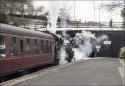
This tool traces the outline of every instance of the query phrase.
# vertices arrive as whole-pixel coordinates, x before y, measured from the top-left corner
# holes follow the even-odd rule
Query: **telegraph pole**
[[[95,1],[93,1],[94,6],[93,11],[94,9],[94,23],[95,21]]]
[[[22,0],[21,3],[21,13],[23,19],[24,17],[24,0]]]
[[[101,27],[101,26],[100,23],[101,25],[100,20],[100,6],[99,8],[99,27]]]
[[[125,13],[125,0],[124,0],[124,8],[123,9],[124,9],[124,13]],[[124,15],[124,21],[123,21],[124,23],[123,22],[124,26],[125,26],[125,15]],[[125,27],[124,28],[125,28]]]
[[[125,0],[124,1],[124,9],[125,7]]]
[[[75,20],[75,0],[74,1],[74,22]]]

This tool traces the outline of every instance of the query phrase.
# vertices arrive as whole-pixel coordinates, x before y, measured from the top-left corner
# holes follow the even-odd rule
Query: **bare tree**
[[[10,14],[21,13],[23,7],[26,2],[26,0],[0,0],[0,9],[5,11],[7,13],[5,14]]]
[[[8,23],[12,24],[17,25],[17,22],[14,16],[12,15],[17,14],[24,14],[24,5],[26,2],[26,0],[0,0],[0,22],[4,23]]]
[[[114,2],[107,4],[108,3],[104,4],[101,4],[101,7],[106,9],[110,12],[117,10],[119,8],[124,8],[124,4],[123,1],[118,1],[116,2],[115,0]]]
[[[122,8],[121,13],[121,15],[123,19],[123,28],[125,28],[125,0],[121,1],[122,0],[116,1],[118,2],[115,1],[109,4],[102,4],[101,7],[107,9],[109,11],[107,12],[112,12],[120,8],[121,10]]]
[[[38,7],[37,9],[35,9],[33,14],[36,15],[43,15],[48,16],[49,14],[49,13],[45,8],[44,6],[42,6]]]
[[[38,7],[35,11],[34,9],[34,15],[38,15],[42,13],[44,13],[42,12],[46,9],[42,6]]]

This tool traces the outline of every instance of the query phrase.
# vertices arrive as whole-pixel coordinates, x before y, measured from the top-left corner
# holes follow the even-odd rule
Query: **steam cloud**
[[[97,51],[99,51],[101,47],[101,43],[102,44],[104,40],[108,40],[108,36],[104,34],[104,35],[97,37],[95,37],[95,34],[90,33],[92,32],[86,31],[82,31],[82,33],[77,33],[75,37],[74,36],[75,43],[77,46],[77,48],[73,47],[74,52],[75,54],[74,56],[75,60],[85,59],[87,57],[92,53],[93,49],[95,49],[95,47]],[[55,33],[55,30],[58,16],[60,5],[60,1],[50,1],[50,14],[51,30],[49,30],[53,33]],[[64,46],[61,47],[63,48],[61,48],[59,57],[60,59],[60,64],[64,64],[68,61],[65,60],[66,56],[65,48],[65,44],[69,43],[70,42],[66,39],[70,37],[66,37],[70,35],[66,34],[66,31],[64,31],[63,34],[64,40],[65,38],[64,42]],[[67,26],[66,25],[66,24],[67,23],[63,22],[63,27]],[[64,17],[63,21],[65,21],[65,19]]]
[[[49,31],[53,31],[51,32],[55,33],[55,29],[53,28],[56,28],[56,25],[59,11],[60,7],[60,1],[50,1],[50,18],[51,26],[51,30]]]
[[[88,59],[90,59],[89,56],[92,52],[94,49],[98,52],[100,50],[101,46],[105,40],[108,40],[108,36],[105,34],[104,34],[100,36],[96,37],[95,34],[94,34],[89,31],[82,31],[81,33],[77,33],[75,37],[74,36],[75,43],[77,46],[77,48],[73,47],[73,50],[75,55],[74,56],[75,60]],[[60,53],[60,64],[64,64],[68,62],[64,59],[66,58],[65,46],[63,46]],[[65,39],[64,42],[65,44],[64,45],[67,43],[69,43],[69,41]]]

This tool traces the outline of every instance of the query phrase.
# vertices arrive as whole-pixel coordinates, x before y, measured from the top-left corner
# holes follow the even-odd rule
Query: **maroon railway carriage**
[[[49,64],[54,63],[54,47],[55,45],[53,36],[51,36],[51,35],[36,31],[33,31],[17,27],[9,25],[3,24],[0,23],[0,75],[3,75],[11,73],[19,70],[23,70],[34,67],[45,64]]]

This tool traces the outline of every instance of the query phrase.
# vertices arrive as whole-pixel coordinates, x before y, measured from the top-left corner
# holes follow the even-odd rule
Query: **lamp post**
[[[74,1],[74,22],[75,20],[75,0]]]
[[[125,29],[125,14],[124,16],[124,22],[123,20],[124,24],[123,22],[124,25],[123,25]],[[123,7],[124,10],[124,14],[125,12],[125,0],[124,1],[124,9]]]
[[[64,17],[64,13],[65,9],[63,8],[60,9],[61,13],[60,12],[61,16],[61,28],[65,27],[64,26],[64,20],[65,22]]]
[[[101,17],[100,19],[101,15],[101,7],[97,7],[96,9],[95,4],[94,2],[94,22],[95,20],[95,9],[99,10],[98,11],[98,18],[99,16],[98,21],[98,25],[99,23],[98,27],[101,27]]]
[[[23,19],[24,17],[24,0],[22,0],[21,5],[22,3],[21,8],[21,13]]]
[[[99,9],[99,27],[101,27],[100,22],[100,6]]]
[[[95,21],[95,1],[92,1],[94,5],[94,9],[93,7],[94,11],[94,17],[93,15],[94,19],[94,23]]]
[[[101,22],[100,15],[101,17],[100,9],[102,8],[99,7],[94,9],[98,9],[98,18],[99,16],[98,21],[98,25],[99,23],[98,27],[100,27]]]
[[[24,3],[25,5],[24,0],[22,0],[21,3],[21,17],[23,20],[24,16]],[[25,23],[24,22],[22,23],[24,26],[25,29]]]

